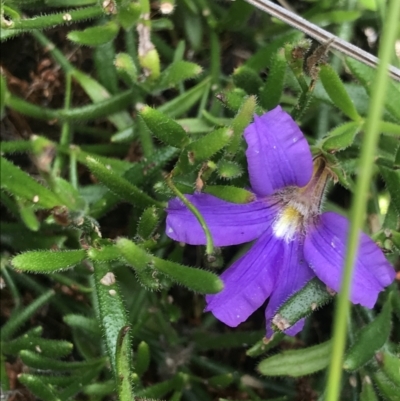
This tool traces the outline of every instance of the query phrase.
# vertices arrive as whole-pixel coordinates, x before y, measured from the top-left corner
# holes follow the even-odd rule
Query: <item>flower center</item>
[[[313,174],[308,184],[303,187],[288,187],[276,194],[280,201],[283,207],[277,218],[273,224],[273,230],[275,237],[284,239],[287,242],[293,240],[296,235],[304,232],[309,221],[320,213],[321,206],[326,185],[331,174],[328,168],[326,168],[326,161],[321,157],[314,158]]]

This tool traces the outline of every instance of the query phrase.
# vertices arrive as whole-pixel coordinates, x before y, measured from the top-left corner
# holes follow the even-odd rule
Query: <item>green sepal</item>
[[[141,341],[138,346],[136,354],[136,360],[134,365],[135,367],[135,373],[140,377],[147,371],[150,365],[150,350],[149,346],[145,341]]]
[[[239,66],[234,72],[232,76],[235,86],[244,90],[247,94],[252,95],[258,95],[261,86],[263,82],[256,71],[251,68],[244,66]]]
[[[400,214],[400,170],[395,170],[379,165],[379,170],[382,177],[385,182],[388,191],[391,197],[391,201],[393,204],[398,214]]]
[[[144,106],[140,111],[140,115],[143,119],[150,131],[159,139],[166,144],[179,148],[183,148],[185,146],[189,143],[189,138],[182,126],[175,121],[159,111],[148,106]]]
[[[128,30],[133,27],[140,17],[141,11],[141,6],[139,2],[128,2],[127,5],[125,1],[122,6],[119,6],[117,10],[118,12],[118,21],[122,27],[126,30]]]
[[[223,286],[222,281],[214,274],[204,270],[185,266],[150,255],[134,243],[126,239],[118,239],[117,245],[127,262],[136,270],[141,271],[150,267],[178,283],[194,291],[201,293],[210,294],[217,293],[222,290]]]
[[[160,217],[158,209],[154,207],[150,207],[145,210],[141,216],[138,223],[137,235],[143,240],[149,239],[154,233],[159,223]]]
[[[19,270],[38,273],[51,273],[53,272],[67,269],[81,262],[86,256],[86,251],[82,249],[78,250],[54,251],[29,251],[21,254],[14,257],[11,262],[14,268]]]
[[[132,58],[129,54],[125,53],[118,53],[114,60],[114,64],[116,68],[118,73],[124,78],[128,78],[129,82],[136,84],[138,75],[137,68]]]
[[[216,196],[216,197],[232,203],[243,204],[251,202],[255,199],[255,195],[250,191],[232,186],[212,185],[208,185],[203,188],[203,192]]]
[[[7,191],[15,196],[20,197],[42,208],[50,209],[62,203],[56,194],[38,183],[26,173],[1,156],[0,161],[0,184],[2,189]]]
[[[111,168],[109,169],[100,162],[91,157],[88,157],[84,160],[86,165],[97,179],[105,185],[109,190],[122,199],[140,208],[145,208],[151,205],[157,204],[159,203],[125,179],[113,171]]]
[[[327,367],[331,357],[332,346],[331,341],[328,341],[323,343],[310,347],[304,349],[284,351],[281,353],[268,358],[262,361],[258,366],[258,371],[265,376],[282,376],[299,377],[314,373]]]
[[[255,96],[248,96],[244,101],[239,111],[233,120],[231,125],[233,132],[232,139],[227,149],[228,153],[234,154],[238,151],[243,135],[244,129],[249,125],[253,118],[255,111],[256,105],[257,105]]]
[[[202,71],[202,68],[198,65],[194,63],[186,61],[180,60],[174,62],[170,65],[161,73],[157,87],[166,88],[171,88],[176,86],[184,81],[188,79],[192,79],[199,75]]]
[[[334,69],[328,64],[323,64],[320,66],[319,77],[324,87],[330,98],[335,105],[347,116],[354,121],[359,122],[361,118],[356,109],[352,100],[348,94],[344,85],[340,78]]]
[[[282,95],[284,89],[285,73],[286,75],[287,64],[283,49],[280,49],[271,59],[271,63],[266,81],[262,88],[260,92],[259,101],[262,107],[267,110],[270,110],[276,107],[280,103],[280,99]]]
[[[222,159],[218,163],[217,168],[217,172],[220,178],[227,179],[225,180],[230,180],[239,177],[243,174],[243,170],[240,164],[237,163],[232,161]]]
[[[343,364],[343,368],[350,371],[353,371],[361,367],[374,357],[375,353],[384,345],[390,335],[391,327],[391,297],[389,296],[382,309],[381,313],[370,323],[361,329],[355,341],[345,355]]]
[[[62,401],[58,396],[57,391],[51,386],[47,384],[38,376],[25,373],[23,373],[18,376],[18,381],[28,388],[35,396],[39,399],[43,401]]]
[[[314,278],[307,283],[302,289],[292,296],[279,308],[272,321],[272,326],[274,330],[285,330],[290,327],[299,320],[309,315],[312,311],[328,302],[332,299],[332,295],[327,290],[326,286],[318,279]]]
[[[355,137],[359,132],[361,128],[361,124],[358,122],[348,122],[337,127],[332,130],[327,134],[326,138],[322,139],[320,147],[321,146],[324,151],[331,152],[336,152],[345,149],[350,146],[353,142]]]
[[[71,31],[67,34],[67,38],[73,42],[79,45],[94,46],[98,46],[107,43],[111,41],[118,35],[119,27],[117,23],[113,21],[109,21],[109,22],[103,25],[95,26],[87,28],[82,31],[75,30]]]

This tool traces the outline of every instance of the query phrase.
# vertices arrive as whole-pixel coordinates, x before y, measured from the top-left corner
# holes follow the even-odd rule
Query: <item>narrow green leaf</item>
[[[378,398],[376,394],[370,378],[369,376],[365,376],[363,380],[362,389],[360,396],[360,401],[378,401]]]
[[[150,363],[150,349],[147,343],[143,341],[141,341],[137,349],[136,356],[135,369],[135,373],[140,377],[148,370]]]
[[[140,111],[140,114],[150,131],[159,139],[166,144],[179,148],[186,146],[189,142],[189,138],[182,126],[164,114],[159,111],[152,108],[148,106],[144,106]]]
[[[259,100],[262,107],[267,110],[271,110],[276,107],[280,103],[280,99],[282,95],[284,87],[284,83],[287,66],[286,60],[283,49],[280,49],[271,59],[271,63],[266,81],[262,88],[260,92],[260,98]]]
[[[40,227],[40,223],[35,213],[35,212],[34,208],[32,204],[25,204],[28,203],[27,201],[17,200],[17,203],[19,207],[19,210],[21,219],[29,230],[34,231],[38,231]]]
[[[75,30],[71,31],[67,34],[67,38],[73,42],[79,45],[94,46],[98,46],[104,44],[113,40],[117,36],[119,29],[118,24],[113,21],[109,21],[109,22],[103,25],[95,26],[87,28],[82,31]]]
[[[230,141],[233,133],[232,129],[228,128],[221,128],[216,130],[189,144],[186,148],[189,160],[188,162],[192,164],[207,160],[216,153],[225,147]]]
[[[328,133],[326,137],[322,141],[321,145],[322,149],[328,152],[334,152],[339,151],[345,149],[350,146],[353,142],[355,137],[361,129],[361,124],[358,122],[348,122],[335,128]]]
[[[12,264],[15,269],[39,273],[50,273],[61,270],[64,270],[73,266],[81,262],[86,256],[86,251],[82,249],[80,250],[52,251],[29,251],[16,256],[12,260]]]
[[[116,174],[111,168],[109,169],[98,161],[91,157],[87,157],[84,162],[96,178],[101,182],[110,190],[120,198],[141,208],[145,208],[152,205],[162,206],[155,200],[123,178]]]
[[[127,3],[121,2],[117,9],[118,13],[118,20],[122,27],[126,30],[130,30],[137,21],[140,17],[141,11],[141,6],[139,2],[129,2]]]
[[[328,64],[322,64],[320,67],[319,77],[326,91],[334,104],[347,116],[354,121],[360,121],[361,117],[358,113],[351,98],[350,97],[347,92],[342,81],[334,69]]]
[[[24,385],[38,398],[43,401],[62,401],[58,396],[57,392],[49,385],[44,382],[39,376],[23,373],[18,376],[18,381]]]
[[[57,371],[63,371],[80,370],[87,371],[87,369],[92,369],[98,367],[104,366],[106,359],[104,358],[93,359],[89,361],[77,362],[70,362],[57,360],[39,355],[38,354],[27,350],[20,351],[21,360],[28,366],[32,368],[43,370],[47,370],[51,369]]]
[[[400,124],[396,124],[391,122],[385,121],[380,121],[379,128],[380,131],[385,134],[389,134],[393,135],[400,136]]]
[[[30,319],[35,312],[46,304],[54,294],[54,290],[49,290],[36,299],[22,310],[14,313],[2,327],[0,335],[2,341],[6,341],[10,339],[17,330],[29,319]]]
[[[186,91],[182,94],[167,102],[158,108],[158,112],[159,111],[167,115],[172,118],[181,116],[188,111],[202,98],[203,94],[209,90],[210,84],[210,80],[211,79],[207,78],[192,88]]]
[[[119,400],[122,401],[132,401],[133,397],[132,390],[132,382],[131,378],[132,372],[131,360],[132,362],[131,347],[131,343],[129,334],[130,326],[126,326],[121,328],[118,338],[117,344],[116,355],[116,365],[118,374],[117,377],[117,381]]]
[[[374,69],[354,59],[350,58],[346,58],[346,63],[352,72],[365,88],[370,95],[371,87],[375,73]],[[398,87],[394,83],[389,81],[387,91],[385,98],[386,100],[385,105],[387,110],[400,122],[400,109],[398,106],[400,103],[400,91]]]
[[[212,185],[207,185],[203,190],[203,192],[211,194],[221,199],[225,200],[229,202],[241,204],[248,203],[255,199],[255,195],[251,192],[244,189],[232,186]]]
[[[121,256],[119,250],[113,245],[108,245],[110,246],[105,246],[100,248],[96,248],[92,247],[88,249],[87,254],[88,257],[94,261],[100,262],[105,261],[109,261],[119,259]]]
[[[226,373],[224,374],[218,375],[208,378],[207,381],[208,384],[214,387],[220,388],[222,389],[227,387],[233,383],[234,379],[234,377],[232,373]]]
[[[150,207],[144,211],[139,220],[138,225],[137,234],[141,239],[146,240],[150,238],[153,234],[159,223],[160,218],[158,210],[154,207]]]
[[[4,113],[5,109],[5,105],[7,93],[7,86],[5,78],[1,73],[0,78],[0,120],[2,120]]]
[[[377,355],[377,358],[380,362],[381,367],[383,371],[390,380],[396,385],[400,388],[400,358],[396,355],[384,349],[382,352]]]
[[[343,364],[343,368],[350,371],[354,371],[362,366],[374,357],[375,353],[384,345],[390,335],[391,327],[391,302],[390,297],[385,303],[381,312],[375,320],[361,329],[354,343],[346,353]]]
[[[310,281],[299,291],[291,297],[281,306],[272,320],[273,329],[284,330],[290,327],[299,320],[309,315],[312,311],[328,302],[332,299],[332,295],[327,290],[326,286],[319,280],[316,278]]]
[[[204,270],[185,266],[153,256],[149,254],[132,242],[126,239],[119,239],[116,244],[124,257],[131,266],[140,271],[150,266],[153,269],[162,273],[166,276],[180,284],[194,291],[207,294],[216,293],[222,290],[223,286],[222,281],[214,274]]]
[[[378,390],[381,395],[383,400],[388,401],[400,401],[400,386],[398,386],[389,379],[382,370],[377,370],[371,375],[376,386]]]
[[[110,361],[115,382],[119,387],[119,371],[117,365],[117,347],[120,331],[129,325],[121,295],[115,276],[110,269],[110,266],[106,263],[94,263],[95,294],[97,299],[99,318],[103,332],[105,344]]]
[[[258,95],[260,88],[262,85],[262,81],[256,71],[248,67],[244,66],[239,66],[234,72],[232,76],[235,86],[242,89],[246,91],[247,94],[252,95]]]
[[[170,88],[175,86],[181,83],[185,80],[194,78],[202,72],[202,68],[198,65],[194,63],[186,61],[180,60],[172,63],[161,73],[160,80],[158,84],[161,88]]]
[[[9,192],[15,196],[20,197],[42,208],[50,209],[62,203],[55,194],[38,183],[27,174],[6,159],[2,157],[0,159],[0,182],[1,188]]]
[[[232,122],[231,126],[233,131],[232,139],[227,149],[228,153],[234,154],[238,151],[243,135],[244,129],[249,125],[253,118],[255,112],[256,104],[256,96],[250,96],[245,99],[239,111],[236,115]]]
[[[26,334],[4,344],[4,352],[7,354],[17,355],[21,350],[26,350],[35,351],[40,354],[44,356],[51,356],[55,358],[65,357],[70,354],[73,348],[73,344],[69,342],[61,340],[52,340],[29,336]]]
[[[137,83],[137,68],[133,60],[129,54],[125,53],[118,53],[115,58],[114,63],[118,73],[122,75],[122,77],[127,77],[131,83]]]
[[[265,376],[282,376],[299,377],[308,375],[323,369],[328,366],[332,347],[331,340],[308,348],[296,350],[285,351],[264,360],[258,365],[258,371]]]

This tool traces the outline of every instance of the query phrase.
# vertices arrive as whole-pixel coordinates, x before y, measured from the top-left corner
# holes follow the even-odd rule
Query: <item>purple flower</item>
[[[322,157],[313,160],[307,141],[293,119],[279,106],[259,117],[255,117],[254,122],[247,127],[244,134],[248,147],[246,153],[251,186],[255,196],[254,200],[246,204],[233,204],[207,194],[198,193],[186,196],[198,209],[203,216],[209,228],[216,246],[234,245],[256,240],[250,250],[221,275],[225,287],[220,293],[206,296],[207,306],[205,311],[211,311],[219,320],[234,328],[246,319],[269,298],[266,310],[267,338],[272,335],[271,322],[279,307],[292,295],[299,290],[310,280],[316,276],[337,293],[340,289],[349,225],[348,220],[337,213],[320,211],[324,190],[330,174]],[[395,272],[377,245],[365,234],[361,233],[357,259],[356,258],[350,298],[352,302],[370,308],[374,307],[379,293],[394,280]],[[205,234],[194,216],[178,198],[169,201],[166,233],[171,239],[194,245],[206,244]],[[293,336],[302,329],[304,322],[303,318],[284,332]]]

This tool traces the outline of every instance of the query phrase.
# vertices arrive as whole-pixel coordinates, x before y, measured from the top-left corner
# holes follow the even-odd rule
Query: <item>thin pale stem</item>
[[[211,256],[214,252],[214,248],[212,236],[208,227],[203,217],[194,205],[178,190],[174,184],[170,175],[166,179],[167,184],[169,187],[194,215],[200,224],[205,234],[206,238],[206,254]]]
[[[372,177],[373,165],[373,160],[379,136],[379,126],[384,107],[386,90],[388,86],[388,79],[387,68],[392,54],[396,36],[397,24],[400,18],[400,1],[392,0],[389,5],[387,16],[380,44],[380,60],[375,78],[372,85],[372,91],[365,131],[365,135],[362,147],[358,169],[359,175],[356,185],[355,193],[351,208],[351,223],[341,289],[336,306],[334,320],[332,357],[329,371],[326,401],[337,401],[339,397],[342,373],[343,355],[346,343],[347,319],[350,307],[349,298],[352,275],[359,241],[359,233],[364,220],[369,185]]]

